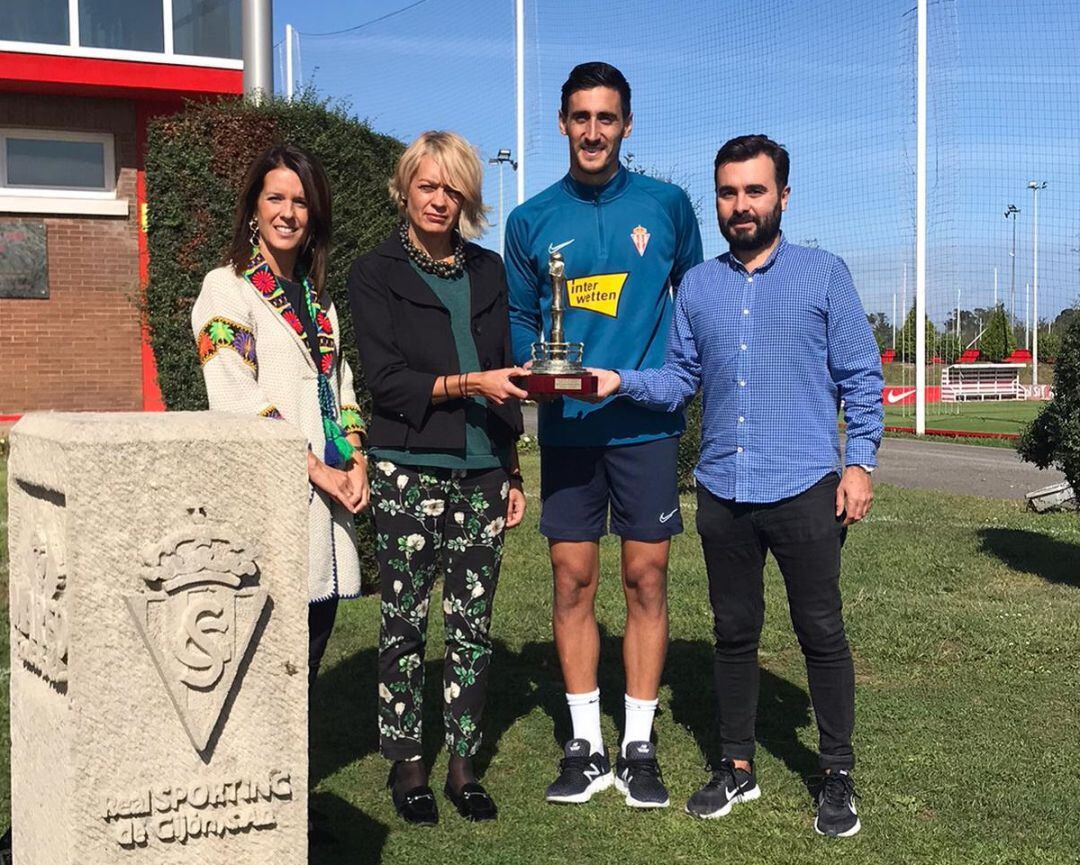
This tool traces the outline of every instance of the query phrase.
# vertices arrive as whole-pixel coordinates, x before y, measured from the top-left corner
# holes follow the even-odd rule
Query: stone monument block
[[[29,414],[12,430],[9,466],[11,779],[13,850],[16,865],[298,865],[307,862],[307,483],[304,439],[281,421],[212,413],[136,414]]]

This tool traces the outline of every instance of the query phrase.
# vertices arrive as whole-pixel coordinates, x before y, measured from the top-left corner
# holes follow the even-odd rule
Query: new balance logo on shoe
[[[610,787],[614,779],[607,756],[601,752],[589,754],[591,744],[585,739],[572,739],[565,745],[564,756],[559,765],[559,776],[546,790],[546,801],[553,803],[583,803],[589,801],[594,794]]]

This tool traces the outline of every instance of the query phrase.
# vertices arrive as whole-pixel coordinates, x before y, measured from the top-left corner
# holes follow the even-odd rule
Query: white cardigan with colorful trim
[[[286,302],[275,307],[255,286],[226,266],[207,273],[192,311],[192,328],[196,339],[211,410],[279,418],[297,427],[308,440],[313,453],[321,459],[325,444],[318,394],[318,374],[306,340],[296,332],[288,317],[295,314]],[[351,513],[312,485],[309,494],[309,596],[311,601],[360,596],[360,578],[356,536]],[[363,425],[354,390],[352,369],[340,355],[340,328],[336,311],[325,292],[321,300],[332,330],[338,362],[329,379],[341,425],[346,433],[361,431]]]

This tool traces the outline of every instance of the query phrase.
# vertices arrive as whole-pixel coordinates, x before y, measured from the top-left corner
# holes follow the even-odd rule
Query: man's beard
[[[752,251],[769,246],[779,234],[782,214],[782,203],[778,201],[776,206],[771,213],[761,218],[750,217],[756,226],[752,231],[737,231],[732,228],[732,224],[746,218],[746,214],[733,214],[731,218],[725,222],[719,223],[721,232],[733,251]]]

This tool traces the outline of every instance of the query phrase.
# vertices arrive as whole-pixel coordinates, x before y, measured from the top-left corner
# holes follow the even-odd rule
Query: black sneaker
[[[589,754],[589,741],[582,739],[571,739],[565,746],[564,757],[560,762],[560,775],[546,790],[546,801],[553,803],[583,803],[589,801],[595,793],[609,788],[613,782],[613,776],[608,758],[604,753]]]
[[[817,814],[814,824],[815,831],[819,834],[835,837],[851,837],[860,831],[861,825],[855,804],[856,795],[853,780],[846,770],[836,770],[826,775],[817,799]]]
[[[735,766],[733,760],[723,759],[718,769],[714,770],[709,781],[689,798],[685,808],[686,812],[701,819],[712,819],[728,815],[734,804],[752,801],[760,797],[761,793],[754,774],[752,764],[749,772]]]
[[[625,794],[626,805],[637,808],[661,808],[669,806],[669,795],[663,781],[654,746],[650,742],[638,741],[627,743],[625,757],[621,755],[617,758],[615,783],[616,789]]]

